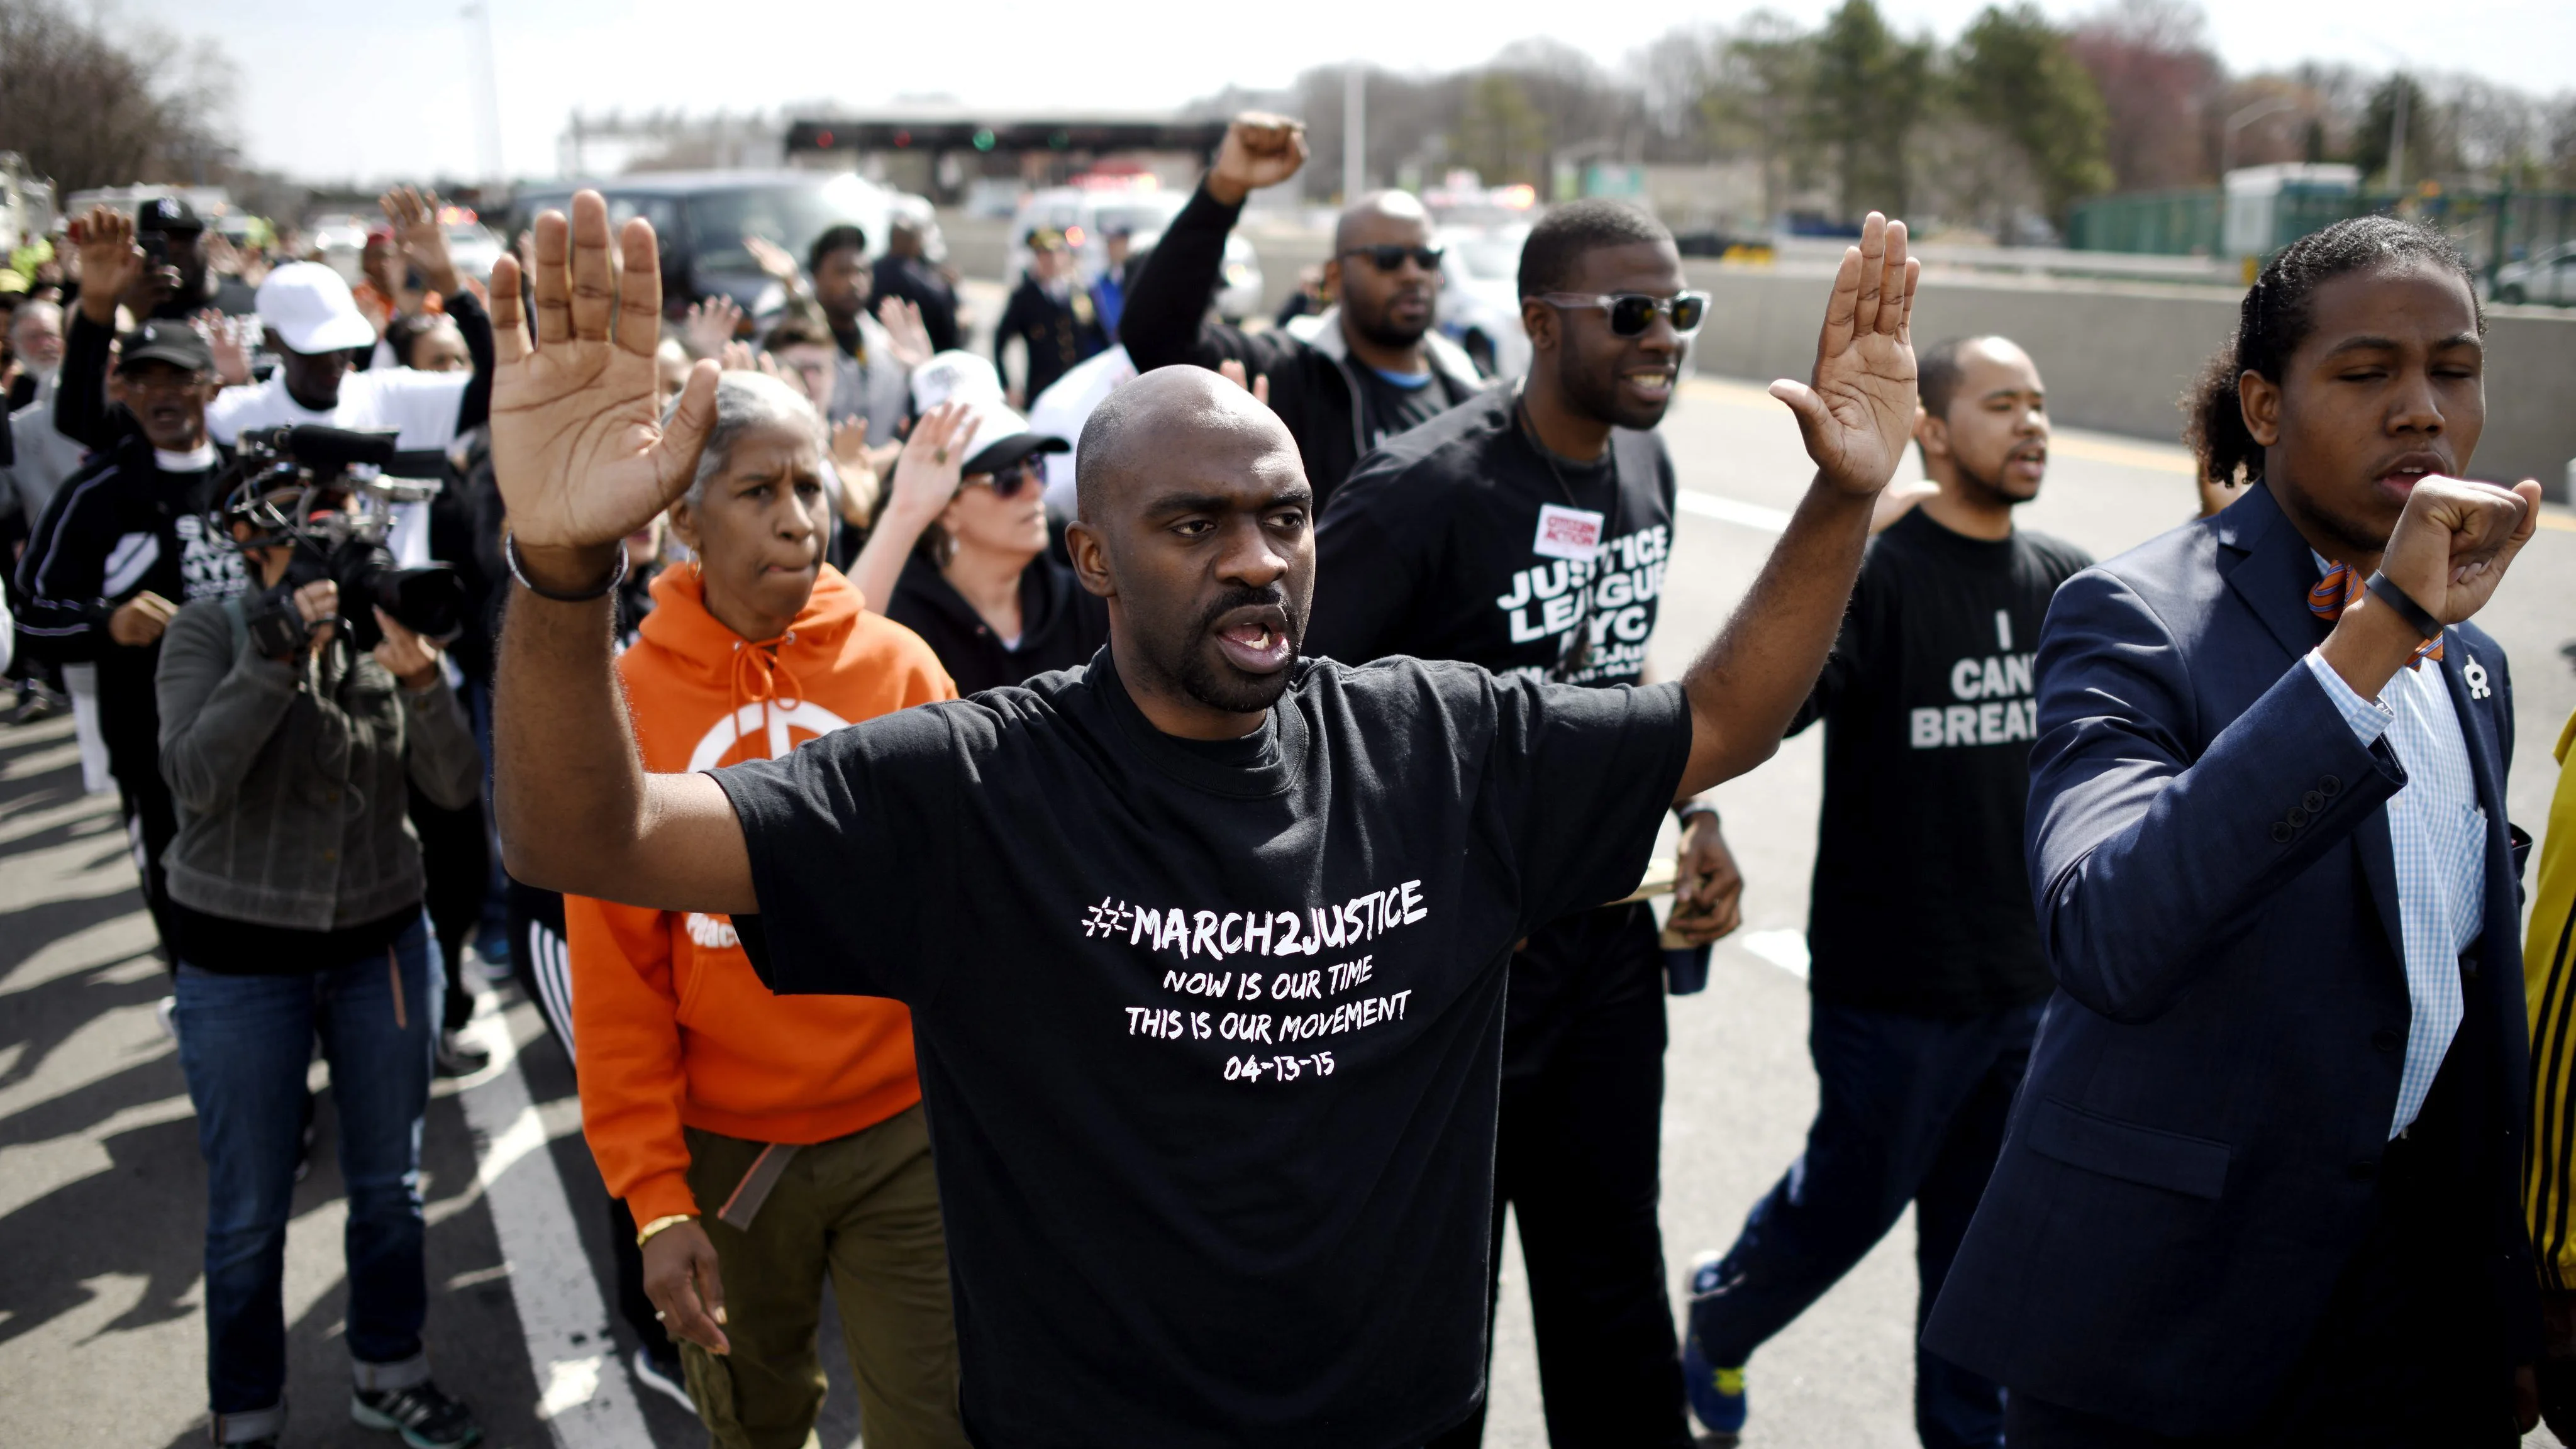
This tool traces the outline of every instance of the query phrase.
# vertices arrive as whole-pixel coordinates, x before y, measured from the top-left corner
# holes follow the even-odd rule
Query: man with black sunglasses
[[[1534,357],[1528,374],[1394,440],[1362,462],[1320,517],[1309,650],[1353,665],[1392,655],[1463,660],[1503,675],[1602,687],[1641,684],[1670,549],[1675,473],[1656,433],[1707,299],[1687,290],[1671,234],[1641,211],[1591,200],[1554,209],[1532,229],[1520,259],[1519,290]],[[1578,911],[1536,929],[1511,958],[1493,1230],[1498,1264],[1503,1204],[1517,1203],[1552,1443],[1678,1449],[1689,1442],[1657,1217],[1664,1022],[1662,957],[1652,913],[1637,903]],[[1686,801],[1682,891],[1671,925],[1695,946],[1734,929],[1741,881],[1710,808]],[[1478,1443],[1481,1415],[1436,1441],[1439,1449]]]
[[[1467,354],[1431,330],[1442,272],[1429,217],[1415,198],[1399,191],[1364,195],[1344,210],[1336,227],[1333,258],[1324,267],[1323,290],[1332,303],[1307,341],[1283,329],[1252,334],[1209,318],[1209,301],[1218,282],[1226,240],[1251,191],[1293,179],[1308,154],[1301,123],[1283,117],[1248,112],[1235,120],[1194,197],[1166,230],[1125,302],[1119,335],[1139,371],[1185,363],[1211,368],[1238,361],[1249,376],[1269,378],[1269,403],[1295,437],[1319,509],[1369,451],[1475,395],[1484,385]]]

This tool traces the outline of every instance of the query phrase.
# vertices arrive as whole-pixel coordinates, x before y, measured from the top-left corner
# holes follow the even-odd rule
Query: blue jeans
[[[1949,1020],[1817,1004],[1812,1009],[1810,1051],[1820,1080],[1821,1101],[1803,1156],[1751,1212],[1736,1243],[1720,1265],[1716,1290],[1693,1301],[1690,1319],[1713,1365],[1737,1366],[1830,1288],[1880,1240],[1911,1201],[1917,1207],[1918,1338],[1992,1170],[2013,1099],[2023,1078],[2043,1007],[2037,1003],[1977,1017]],[[1916,1428],[1925,1449],[1991,1449],[2002,1444],[2002,1387],[1917,1349]]]
[[[301,974],[261,976],[216,974],[182,962],[177,973],[175,1014],[182,1064],[200,1125],[200,1147],[209,1172],[205,1264],[209,1394],[219,1442],[235,1442],[273,1435],[283,1423],[286,1333],[282,1300],[283,1256],[304,1122],[307,1071],[316,1037],[322,1042],[340,1127],[338,1158],[346,1188],[347,1343],[361,1387],[398,1389],[428,1377],[420,1335],[426,1308],[419,1160],[445,974],[425,919],[411,925],[388,951]]]

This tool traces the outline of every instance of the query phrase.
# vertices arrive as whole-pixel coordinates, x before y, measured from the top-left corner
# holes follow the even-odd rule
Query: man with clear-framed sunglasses
[[[1669,554],[1676,487],[1672,464],[1657,433],[1708,299],[1687,289],[1671,234],[1639,210],[1590,200],[1554,209],[1533,228],[1522,253],[1518,284],[1533,355],[1530,372],[1394,440],[1362,462],[1322,514],[1316,532],[1317,580],[1306,648],[1353,665],[1392,655],[1463,660],[1500,674],[1600,687],[1641,684]],[[1663,955],[1651,911],[1637,903],[1584,910],[1541,926],[1512,955],[1493,1219],[1498,1264],[1503,1203],[1517,1204],[1552,1442],[1679,1449],[1690,1443],[1657,1218],[1664,1011]],[[1695,947],[1735,929],[1741,880],[1710,807],[1685,801],[1682,871],[1672,928]],[[1467,1449],[1481,1437],[1481,1416],[1437,1439],[1434,1449]]]
[[[1268,378],[1268,402],[1296,439],[1318,510],[1370,450],[1474,396],[1486,385],[1465,353],[1433,329],[1443,256],[1420,201],[1401,191],[1361,196],[1341,213],[1322,284],[1331,304],[1310,333],[1286,328],[1252,334],[1209,317],[1227,239],[1251,191],[1288,182],[1301,169],[1308,150],[1301,123],[1284,117],[1247,112],[1234,121],[1197,192],[1160,238],[1125,302],[1118,333],[1139,372],[1181,363],[1216,369],[1229,360],[1241,364],[1249,378]]]

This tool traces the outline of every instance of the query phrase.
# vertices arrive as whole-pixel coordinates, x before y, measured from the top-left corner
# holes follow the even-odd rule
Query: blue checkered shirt
[[[2487,818],[2479,803],[2462,729],[2439,662],[2397,670],[2378,701],[2365,700],[2312,650],[2305,661],[2364,747],[2386,736],[2408,779],[2386,804],[2412,1017],[2391,1137],[2416,1120],[2465,1012],[2460,956],[2482,933]]]

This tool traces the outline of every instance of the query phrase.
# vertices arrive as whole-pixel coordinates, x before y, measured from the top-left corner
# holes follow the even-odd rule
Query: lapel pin
[[[2491,693],[2487,671],[2479,661],[2470,658],[2463,666],[2463,678],[2471,698],[2481,700],[2489,698]]]

